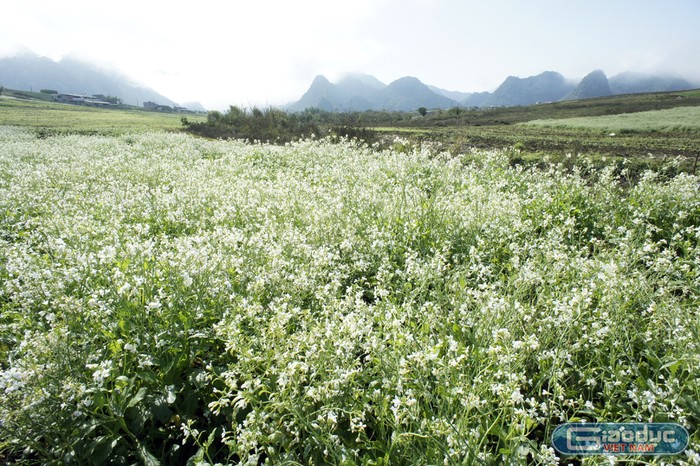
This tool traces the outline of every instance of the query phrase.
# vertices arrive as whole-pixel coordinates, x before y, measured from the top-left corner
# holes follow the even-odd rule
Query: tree
[[[2,95],[2,94],[5,89],[4,87],[0,86],[0,95]]]
[[[209,112],[206,122],[197,123],[191,122],[185,118],[180,120],[186,130],[203,136],[215,138],[233,138],[282,144],[315,134],[320,134],[320,130],[311,117],[301,114],[288,114],[281,110],[272,108],[262,109],[255,107],[249,110],[230,105],[229,110],[224,113],[213,111]]]
[[[120,105],[124,102],[119,98],[114,96],[99,94],[97,94],[93,96],[106,102],[108,102],[116,105]]]
[[[419,107],[418,110],[421,116],[425,117],[427,113],[427,108],[425,107]]]

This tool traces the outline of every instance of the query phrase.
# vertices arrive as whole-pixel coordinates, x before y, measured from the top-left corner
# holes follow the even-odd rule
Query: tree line
[[[181,121],[186,131],[210,138],[232,138],[281,144],[301,138],[319,134],[320,130],[318,126],[310,115],[302,113],[301,114],[289,113],[274,108],[262,109],[255,107],[251,109],[246,109],[235,106],[231,106],[227,112],[212,111],[208,112],[206,122],[192,122],[183,117]]]

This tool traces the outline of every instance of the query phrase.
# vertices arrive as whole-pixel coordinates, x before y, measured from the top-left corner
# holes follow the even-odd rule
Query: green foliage
[[[206,122],[192,123],[183,119],[184,128],[189,132],[211,138],[230,138],[281,144],[305,137],[319,134],[319,129],[309,114],[301,114],[287,113],[279,109],[269,108],[264,110],[254,107],[250,110],[232,106],[224,113],[213,111],[208,113]]]
[[[119,98],[114,96],[98,94],[94,96],[97,97],[103,100],[103,101],[111,103],[115,105],[119,105],[123,104],[123,100]]]
[[[162,133],[97,136],[55,135],[38,140],[33,132],[0,126],[0,363],[0,459],[11,464],[523,464],[554,465],[561,462],[549,445],[552,429],[565,420],[682,422],[691,432],[691,450],[698,451],[700,344],[700,195],[697,176],[681,174],[669,179],[647,171],[634,183],[611,167],[544,163],[539,167],[509,166],[511,151],[475,151],[455,157],[395,140],[395,149],[378,152],[357,144],[306,139],[282,147]],[[680,456],[671,461],[691,465],[693,457]],[[608,464],[608,458],[592,458],[589,464]]]
[[[379,136],[377,132],[364,127],[354,126],[335,126],[331,128],[330,133],[331,140],[338,142],[344,138],[350,140],[356,140],[368,145],[372,145],[379,142]]]
[[[58,91],[49,89],[43,89],[39,91],[44,94],[54,95],[58,94]]]
[[[428,111],[426,107],[419,107],[418,110],[419,114],[424,117],[425,117]]]

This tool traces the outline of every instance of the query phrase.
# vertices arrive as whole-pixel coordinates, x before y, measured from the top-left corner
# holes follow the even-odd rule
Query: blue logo
[[[683,426],[673,423],[568,423],[557,426],[552,435],[552,445],[557,452],[566,455],[671,455],[680,453],[687,447],[689,440],[689,433]]]

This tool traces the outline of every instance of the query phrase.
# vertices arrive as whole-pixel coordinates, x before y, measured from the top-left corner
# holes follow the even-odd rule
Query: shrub
[[[319,127],[313,122],[311,114],[290,114],[278,109],[268,108],[264,110],[254,107],[249,110],[243,109],[232,105],[227,112],[212,111],[208,113],[206,122],[196,123],[190,122],[186,119],[181,120],[185,130],[202,136],[213,138],[228,138],[281,144],[290,142],[301,138],[319,134]]]

